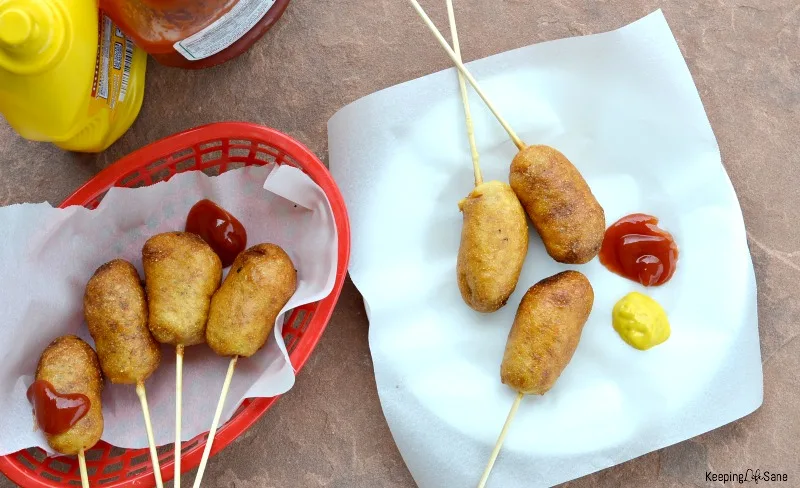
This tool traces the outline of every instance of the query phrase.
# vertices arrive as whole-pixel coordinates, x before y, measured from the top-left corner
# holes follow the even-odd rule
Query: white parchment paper
[[[576,354],[553,389],[543,397],[525,397],[488,484],[496,488],[549,486],[602,469],[715,428],[752,412],[762,402],[762,376],[757,325],[755,280],[738,201],[720,160],[719,150],[693,81],[661,11],[617,31],[529,46],[470,63],[469,68],[501,112],[526,142],[552,145],[565,153],[584,175],[603,207],[609,224],[628,213],[643,212],[658,216],[681,248],[677,272],[667,285],[647,290],[606,270],[597,260],[577,268],[590,278],[597,298]],[[516,394],[500,383],[499,370],[507,335],[522,294],[537,281],[567,268],[549,258],[534,230],[521,279],[507,306],[492,315],[477,314],[463,304],[456,284],[455,269],[462,219],[456,203],[471,191],[473,176],[455,72],[452,68],[372,94],[342,109],[329,122],[330,166],[348,204],[352,227],[351,278],[364,296],[370,320],[370,344],[381,403],[392,434],[414,478],[422,488],[464,487],[476,485]],[[617,300],[634,289],[650,294],[666,308],[673,328],[668,342],[644,353],[623,343],[611,326],[611,309]],[[475,93],[470,96],[485,180],[507,181],[510,161],[518,151]]]
[[[93,344],[83,319],[82,305],[85,285],[98,266],[118,256],[135,264],[142,278],[141,249],[146,239],[157,233],[183,229],[189,208],[202,198],[210,198],[236,216],[248,231],[248,246],[263,242],[277,243],[290,255],[298,272],[298,289],[277,319],[274,334],[258,354],[238,362],[222,418],[227,421],[244,398],[276,396],[292,388],[295,377],[281,334],[286,310],[321,299],[332,291],[337,264],[337,234],[330,205],[322,189],[296,167],[271,165],[232,170],[214,178],[197,171],[177,175],[168,182],[137,189],[115,188],[109,191],[97,209],[91,211],[78,206],[58,210],[47,204],[23,204],[0,208],[0,274],[4,284],[0,298],[1,321],[5,340],[0,341],[0,355],[3,359],[0,387],[7,394],[0,397],[0,455],[33,446],[49,449],[42,434],[33,430],[33,421],[25,393],[32,380],[40,353],[57,336],[73,332]],[[209,429],[229,360],[218,357],[204,344],[187,348],[184,356],[182,437],[185,441]],[[147,443],[139,401],[132,386],[107,384],[102,397],[105,420],[104,440],[118,447],[146,447]],[[174,441],[174,348],[164,346],[161,367],[145,382],[156,441],[160,446]]]

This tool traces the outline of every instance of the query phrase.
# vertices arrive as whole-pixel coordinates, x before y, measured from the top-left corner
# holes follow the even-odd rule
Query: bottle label
[[[92,88],[89,115],[92,115],[106,106],[112,110],[120,103],[124,102],[128,88],[135,45],[106,15],[101,13],[100,17],[99,39],[94,78]]]
[[[175,43],[173,47],[188,60],[198,60],[206,58],[223,50],[238,40],[255,26],[275,3],[276,0],[239,0],[237,4],[228,12],[207,27],[191,36]]]

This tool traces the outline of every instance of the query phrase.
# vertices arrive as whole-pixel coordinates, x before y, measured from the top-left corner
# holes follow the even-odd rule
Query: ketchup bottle
[[[163,65],[192,69],[206,68],[223,63],[243,53],[264,34],[281,17],[290,0],[100,0],[100,7],[128,35],[134,39],[137,45],[146,51]]]

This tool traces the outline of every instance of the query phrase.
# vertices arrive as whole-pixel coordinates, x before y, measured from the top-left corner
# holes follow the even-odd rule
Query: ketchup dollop
[[[191,209],[187,217],[185,231],[197,234],[212,248],[221,259],[223,268],[230,266],[238,254],[245,249],[247,241],[247,234],[242,224],[231,214],[210,200],[205,199],[196,203]]]
[[[631,214],[617,221],[606,230],[599,257],[602,264],[612,272],[647,286],[658,286],[667,282],[675,272],[678,255],[678,247],[670,233],[658,227],[658,218],[644,214]]]
[[[73,394],[62,394],[56,391],[50,382],[43,380],[35,380],[27,391],[27,398],[33,406],[34,414],[37,424],[46,434],[57,435],[67,431],[86,415],[90,408],[90,401],[87,396],[79,393]]]

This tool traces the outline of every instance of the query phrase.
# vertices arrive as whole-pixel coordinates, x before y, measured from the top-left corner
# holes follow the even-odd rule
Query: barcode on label
[[[125,49],[124,66],[122,76],[122,81],[119,96],[119,101],[122,102],[124,101],[129,82],[132,61],[134,49],[134,44],[132,40],[126,37],[125,42]]]

